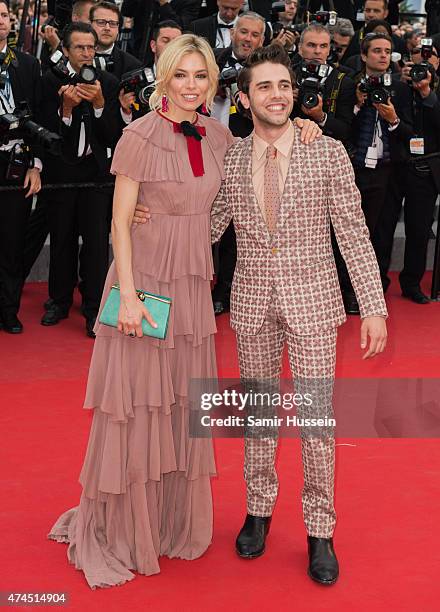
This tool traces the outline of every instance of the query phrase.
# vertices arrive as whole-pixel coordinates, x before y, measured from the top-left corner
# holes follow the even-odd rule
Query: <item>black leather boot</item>
[[[308,548],[309,562],[308,575],[315,581],[321,584],[327,585],[331,585],[335,583],[339,574],[339,567],[333,546],[333,539],[319,538],[308,536]]]
[[[269,532],[271,517],[258,517],[247,514],[244,524],[236,540],[236,550],[238,555],[243,558],[250,559],[256,558],[262,555],[265,551],[265,539]]]

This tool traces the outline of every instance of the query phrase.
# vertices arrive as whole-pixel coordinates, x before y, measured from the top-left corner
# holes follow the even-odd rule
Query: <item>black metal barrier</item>
[[[69,183],[51,184],[51,183],[42,185],[41,191],[50,190],[64,189],[85,188],[110,188],[114,187],[115,182],[100,183],[88,182],[83,183]],[[22,185],[9,185],[5,186],[0,186],[0,192],[16,191],[25,189]],[[29,186],[25,188],[29,190]]]

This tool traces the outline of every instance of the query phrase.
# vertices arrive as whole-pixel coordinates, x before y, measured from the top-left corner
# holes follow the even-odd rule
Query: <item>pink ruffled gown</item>
[[[140,183],[139,201],[150,208],[151,222],[132,228],[133,272],[136,288],[171,297],[173,302],[167,336],[164,342],[147,337],[132,339],[107,326],[97,324],[95,345],[90,367],[85,406],[95,410],[86,455],[80,476],[83,492],[78,506],[64,513],[50,531],[49,538],[68,543],[68,560],[83,571],[90,588],[118,585],[134,578],[133,570],[146,575],[159,573],[159,555],[193,560],[203,554],[212,540],[212,503],[210,477],[215,471],[211,439],[190,438],[188,428],[188,386],[191,378],[215,378],[217,374],[214,341],[216,329],[211,299],[210,284],[213,272],[210,236],[210,209],[221,183],[224,155],[233,137],[218,121],[199,115],[198,123],[207,129],[202,145],[205,174],[194,178],[189,161],[186,140],[182,133],[175,133],[173,124],[153,111],[125,129],[114,156],[112,172],[127,176]],[[110,267],[103,295],[105,301],[112,284],[118,281],[114,262]]]

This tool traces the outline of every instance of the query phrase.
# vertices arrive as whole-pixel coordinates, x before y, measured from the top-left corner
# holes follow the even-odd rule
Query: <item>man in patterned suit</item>
[[[270,46],[253,51],[240,75],[241,102],[253,113],[254,133],[230,147],[225,160],[225,179],[212,211],[212,241],[217,242],[233,217],[236,230],[238,255],[231,296],[231,325],[236,331],[241,379],[255,381],[271,380],[279,384],[283,346],[287,342],[290,367],[296,383],[322,383],[321,395],[315,404],[331,415],[331,394],[335,363],[337,327],[346,321],[330,239],[331,221],[360,305],[361,319],[361,349],[367,349],[363,358],[369,358],[383,351],[386,344],[386,309],[379,272],[362,211],[351,164],[342,144],[324,136],[306,147],[289,119],[292,108],[292,77],[288,58],[278,46]],[[334,507],[334,436],[305,435],[301,434],[304,480],[302,496],[304,518],[308,536],[309,562],[308,574],[321,584],[333,584],[337,579],[339,570],[332,539],[336,518]],[[236,542],[237,554],[250,560],[263,554],[278,489],[278,481],[274,465],[277,436],[245,437],[245,477],[247,489],[247,516]]]

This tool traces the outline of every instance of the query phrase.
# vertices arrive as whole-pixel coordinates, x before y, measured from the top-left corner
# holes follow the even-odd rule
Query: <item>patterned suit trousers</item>
[[[290,370],[295,381],[295,393],[312,392],[315,399],[311,407],[297,407],[297,417],[321,417],[325,414],[329,417],[333,416],[332,397],[335,366],[337,329],[333,328],[314,335],[301,336],[293,334],[280,310],[275,289],[262,327],[256,336],[237,334],[240,375],[243,380],[272,380],[278,387],[281,373],[283,347],[287,341]],[[301,431],[301,442],[304,482],[302,493],[303,514],[308,536],[328,538],[332,537],[336,519],[334,504],[334,480],[335,444],[333,435],[315,435]],[[275,457],[277,446],[277,435],[270,434],[266,437],[260,436],[245,436],[245,458],[244,473],[247,489],[247,512],[255,516],[271,516],[278,492],[278,479],[275,468]]]

